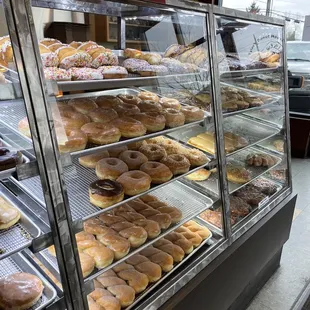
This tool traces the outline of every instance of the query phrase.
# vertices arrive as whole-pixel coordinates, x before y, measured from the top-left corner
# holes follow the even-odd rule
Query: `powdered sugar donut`
[[[126,68],[119,66],[102,66],[98,68],[102,74],[104,79],[109,79],[124,78],[128,76],[128,72],[126,69]]]
[[[58,57],[55,53],[51,52],[47,53],[45,53],[41,54],[41,56],[42,62],[44,67],[57,67],[59,63],[59,61]]]
[[[44,74],[46,79],[48,80],[63,81],[67,80],[71,80],[71,72],[66,70],[55,67],[46,67],[48,68],[44,68]]]
[[[98,80],[103,79],[103,76],[100,70],[89,68],[77,68],[75,67],[68,70],[70,71],[72,78],[72,80]]]

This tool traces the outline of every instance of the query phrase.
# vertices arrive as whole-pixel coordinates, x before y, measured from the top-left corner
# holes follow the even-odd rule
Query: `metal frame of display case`
[[[58,152],[54,129],[49,106],[49,91],[45,82],[34,26],[31,6],[117,16],[119,26],[119,47],[124,48],[125,32],[124,14],[119,10],[119,3],[144,7],[134,13],[138,15],[155,15],[164,12],[172,15],[178,12],[193,12],[205,15],[210,63],[211,83],[211,89],[214,107],[214,121],[216,129],[216,142],[217,158],[219,166],[219,180],[223,205],[223,219],[224,237],[206,251],[193,258],[185,273],[178,274],[178,280],[172,283],[168,281],[163,288],[157,289],[150,298],[138,305],[138,310],[153,307],[158,308],[220,254],[229,247],[233,247],[233,243],[264,217],[272,216],[276,208],[292,191],[290,153],[287,69],[285,47],[283,51],[284,84],[285,88],[284,96],[286,128],[285,127],[288,176],[288,187],[278,193],[273,200],[250,216],[244,224],[235,231],[231,228],[228,186],[226,176],[226,155],[224,149],[223,115],[221,105],[220,74],[217,64],[215,15],[242,19],[246,21],[270,24],[282,27],[283,31],[283,48],[285,44],[285,36],[284,21],[273,18],[217,7],[210,5],[180,0],[167,0],[165,5],[142,0],[116,1],[107,2],[100,0],[95,3],[91,1],[59,0],[35,0],[31,1],[3,0],[8,25],[23,94],[32,135],[37,164],[37,168],[40,175],[46,203],[46,207],[49,219],[64,291],[64,298],[68,309],[87,309],[86,295],[90,292],[91,282],[84,282],[81,271],[74,233],[76,229],[73,225],[64,179],[62,162]],[[50,245],[51,239],[46,240],[41,247]],[[34,167],[28,170],[29,175],[33,175]],[[27,168],[22,171],[27,177]],[[124,87],[120,83],[119,88]]]

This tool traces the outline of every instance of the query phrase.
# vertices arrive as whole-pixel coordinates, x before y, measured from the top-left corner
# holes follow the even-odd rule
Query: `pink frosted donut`
[[[75,68],[70,68],[69,71],[70,71],[72,76],[72,80],[98,80],[103,79],[103,77],[100,71],[100,70],[89,68],[79,68],[73,67]]]
[[[57,67],[59,63],[59,61],[58,57],[55,53],[51,52],[49,53],[45,53],[41,54],[41,56],[42,62],[44,67]]]
[[[66,70],[55,67],[48,67],[44,68],[44,73],[45,77],[47,80],[64,81],[71,80],[71,72]]]

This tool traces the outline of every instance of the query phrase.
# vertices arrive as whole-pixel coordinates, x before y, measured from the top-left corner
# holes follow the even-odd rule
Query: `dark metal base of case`
[[[288,240],[297,196],[294,196],[258,229],[254,226],[216,259],[160,308],[162,310],[171,309],[184,310],[193,309],[197,310],[201,309],[216,310],[245,310],[251,301],[279,266],[284,243]]]

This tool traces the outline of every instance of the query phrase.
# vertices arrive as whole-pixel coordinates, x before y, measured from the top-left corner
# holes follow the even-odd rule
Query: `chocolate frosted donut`
[[[22,154],[20,151],[10,151],[8,148],[2,147],[0,149],[0,171],[1,171],[13,168],[18,164],[19,164],[23,163],[23,159]]]
[[[100,207],[101,208],[105,208],[110,206],[123,200],[124,196],[124,192],[123,188],[121,184],[115,181],[114,181],[106,179],[102,180],[98,180],[90,184],[89,188],[90,202],[96,206]]]

